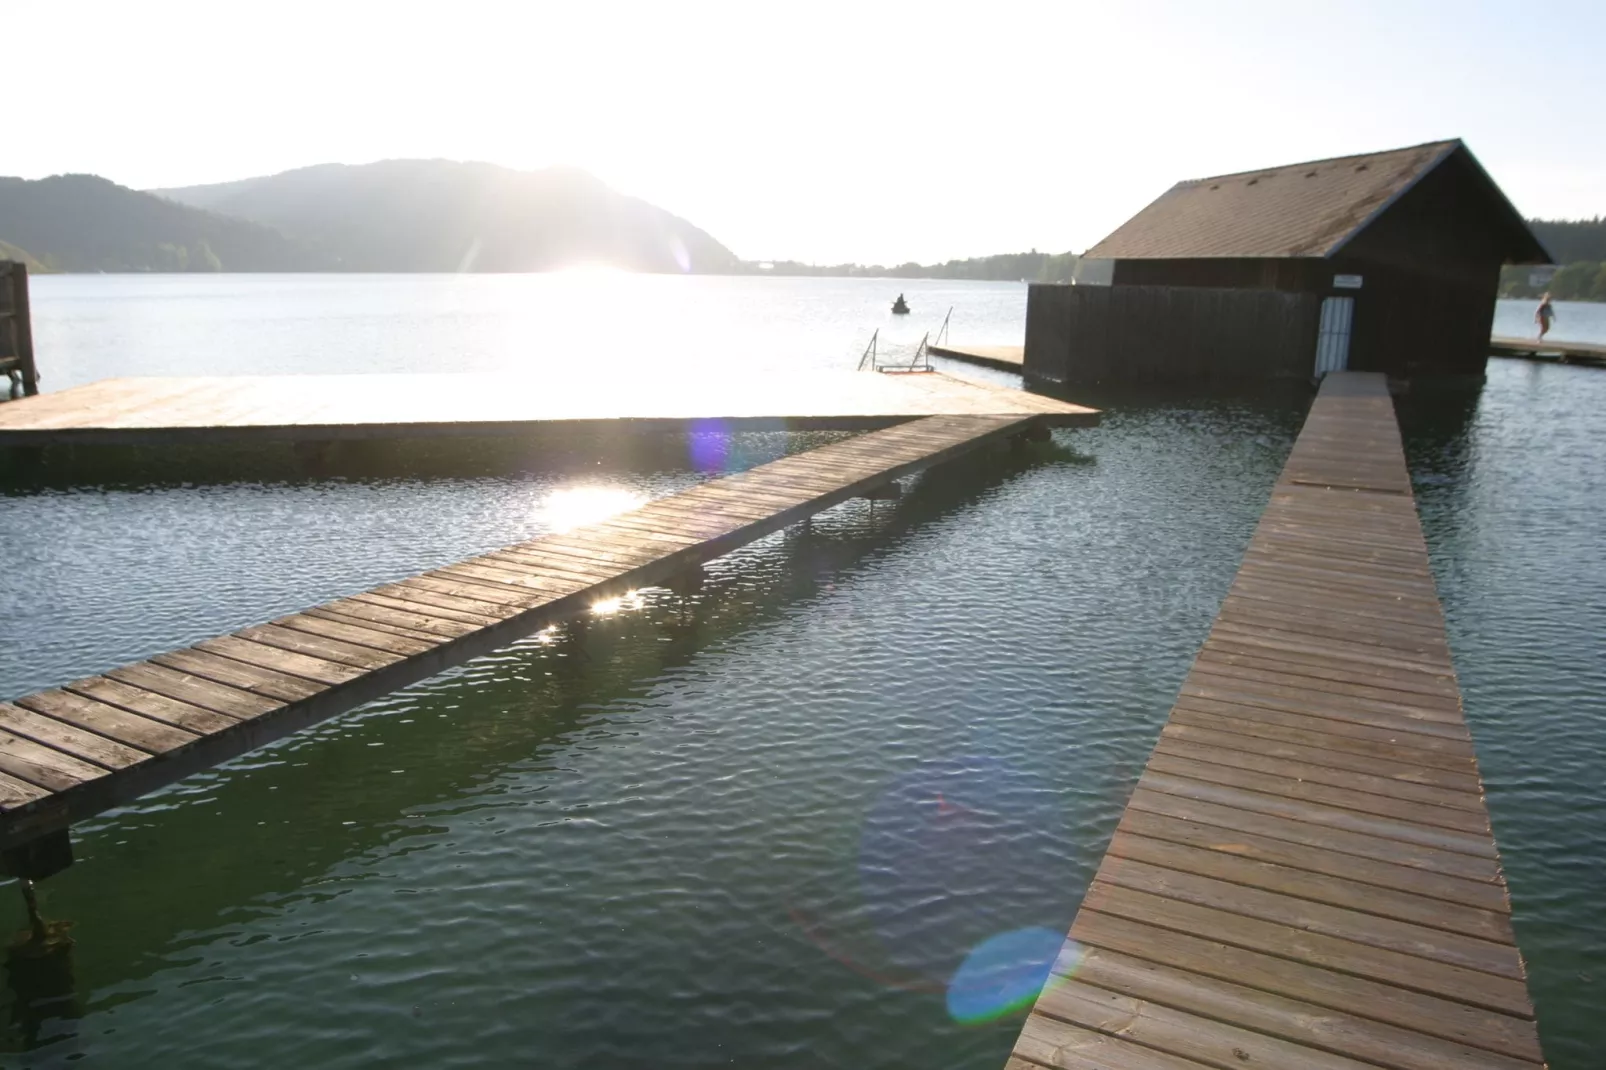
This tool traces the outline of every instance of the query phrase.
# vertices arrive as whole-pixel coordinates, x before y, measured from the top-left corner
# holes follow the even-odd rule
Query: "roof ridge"
[[[1297,169],[1307,167],[1372,158],[1433,148],[1441,150],[1452,146],[1465,144],[1460,138],[1452,138],[1378,151],[1345,155],[1312,160],[1280,164],[1228,173],[1177,181],[1171,189],[1243,177]]]

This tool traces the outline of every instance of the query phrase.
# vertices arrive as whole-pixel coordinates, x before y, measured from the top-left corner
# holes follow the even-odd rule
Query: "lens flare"
[[[731,434],[723,421],[714,419],[697,421],[688,434],[687,446],[689,463],[695,470],[706,473],[723,472],[730,458],[731,448]]]
[[[978,1024],[993,1021],[1029,1007],[1048,983],[1057,960],[1066,965],[1060,951],[1067,943],[1064,936],[1046,928],[1032,927],[1003,932],[990,937],[973,948],[953,975],[947,988],[946,1004],[950,1017],[962,1024]]]

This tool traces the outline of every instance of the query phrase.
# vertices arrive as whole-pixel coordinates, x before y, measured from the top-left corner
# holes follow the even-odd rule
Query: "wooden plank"
[[[1025,1024],[1009,1069],[1043,1066],[1060,1070],[1200,1070],[1205,1064],[1169,1055],[1124,1038],[1078,1027],[1046,1015],[1033,1015]]]
[[[1351,761],[1317,748],[1269,744],[1247,737],[1173,722],[1164,729],[1158,751],[1182,758],[1402,800],[1482,814],[1485,808],[1476,781],[1469,785],[1463,779],[1447,784],[1429,783],[1431,773],[1405,763],[1373,758]]]
[[[106,774],[108,769],[81,760],[25,737],[0,730],[0,773],[53,792],[64,791]]]
[[[214,681],[146,662],[110,669],[105,676],[141,689],[171,698],[237,719],[249,718],[282,707],[281,701],[221,684]]]
[[[1507,913],[1470,907],[1452,907],[1445,900],[1350,879],[1348,875],[1308,870],[1247,858],[1232,852],[1195,847],[1166,837],[1147,837],[1125,822],[1107,849],[1109,855],[1195,876],[1201,876],[1365,914],[1372,914],[1508,946],[1515,944]],[[1164,820],[1147,814],[1134,825],[1157,824],[1163,832],[1178,832]]]
[[[200,736],[158,721],[63,690],[50,690],[18,698],[14,704],[102,736],[125,747],[151,754],[158,754],[182,747],[196,740]]]
[[[272,623],[277,627],[305,632],[326,638],[331,638],[401,656],[411,656],[431,650],[441,641],[432,635],[423,638],[371,627],[361,622],[340,620],[310,613],[303,613],[275,619]]]
[[[290,675],[214,654],[204,650],[192,648],[157,655],[150,659],[152,663],[271,698],[289,702],[310,698],[325,689],[325,685]]]
[[[91,677],[68,684],[66,689],[112,706],[120,707],[200,735],[225,729],[237,722],[237,718],[129,684],[121,680],[105,677]]]
[[[481,628],[493,626],[516,612],[501,604],[453,595],[421,585],[404,583],[383,585],[370,591],[351,596],[353,599],[396,608],[437,613],[446,618],[476,625]]]
[[[366,622],[368,626],[381,630],[397,629],[395,634],[410,635],[419,638],[431,638],[438,642],[462,637],[478,630],[481,625],[472,624],[439,614],[423,612],[419,610],[402,610],[379,602],[354,597],[342,599],[306,610],[307,614],[342,620]]]
[[[1036,1013],[1153,1049],[1210,1066],[1230,1067],[1236,1064],[1274,1067],[1295,1066],[1312,1070],[1376,1070],[1368,1064],[1178,1010],[1066,978],[1047,987],[1038,1002]]]
[[[1433,961],[1412,955],[1376,947],[1126,887],[1119,887],[1095,881],[1083,907],[1188,934],[1376,981],[1405,990],[1416,991],[1514,1017],[1531,1019],[1532,1014],[1523,982]],[[1239,979],[1261,988],[1258,978],[1243,977]]]
[[[1199,708],[1213,704],[1183,699],[1174,707],[1170,725],[1232,734],[1241,737],[1237,745],[1242,749],[1254,748],[1267,755],[1309,760],[1341,768],[1355,768],[1378,772],[1390,770],[1402,778],[1454,788],[1471,779],[1474,791],[1479,790],[1476,768],[1469,753],[1442,754],[1414,747],[1405,755],[1401,755],[1401,733],[1377,732],[1375,737],[1335,733],[1317,719],[1226,706],[1224,714]],[[1265,717],[1243,716],[1255,712]],[[1357,728],[1359,732],[1377,731]]]
[[[114,741],[104,736],[9,703],[0,703],[0,727],[9,732],[49,746],[66,754],[107,769],[125,768],[149,757],[147,753]]]
[[[230,635],[202,641],[196,645],[196,649],[249,666],[299,678],[319,686],[319,690],[353,681],[366,674],[361,668],[306,655]]]
[[[1274,890],[1204,874],[1177,870],[1130,856],[1143,848],[1139,840],[1123,839],[1121,851],[1110,852],[1096,879],[1119,887],[1273,923],[1423,959],[1464,970],[1520,981],[1523,975],[1516,949],[1510,944],[1398,919],[1381,910],[1363,911],[1301,896],[1303,885],[1287,873],[1260,873],[1277,884]],[[1173,850],[1165,853],[1170,861],[1207,862],[1216,856]],[[1479,978],[1450,973],[1445,975],[1463,986],[1482,984]],[[1439,903],[1437,908],[1448,914],[1454,909]],[[1327,882],[1327,878],[1308,882],[1313,886]],[[1422,905],[1431,910],[1436,905],[1431,901]]]
[[[1491,859],[1496,855],[1482,830],[1461,828],[1438,822],[1454,820],[1459,811],[1400,805],[1359,793],[1341,794],[1332,789],[1301,789],[1297,781],[1243,773],[1230,768],[1189,761],[1162,754],[1153,759],[1138,783],[1152,790],[1210,802],[1255,813],[1285,817],[1306,823]]]
[[[1374,829],[1357,830],[1334,825],[1318,810],[1314,820],[1300,820],[1311,815],[1293,807],[1282,811],[1244,808],[1231,792],[1218,792],[1214,798],[1200,798],[1211,793],[1155,790],[1142,780],[1128,806],[1237,832],[1256,834],[1297,844],[1405,866],[1472,881],[1499,884],[1499,868],[1493,859],[1381,835]],[[1172,787],[1167,778],[1145,777],[1150,782]]]
[[[1292,840],[1218,826],[1203,820],[1178,818],[1143,808],[1136,798],[1121,820],[1119,831],[1206,851],[1220,852],[1232,858],[1261,862],[1293,870],[1300,870],[1361,884],[1464,905],[1490,915],[1509,915],[1510,907],[1504,890],[1496,883],[1449,876],[1416,867],[1360,856],[1351,844],[1312,846]],[[1447,912],[1443,921],[1460,932],[1465,922],[1460,912]],[[1479,931],[1487,931],[1498,922],[1479,923]],[[1311,836],[1312,840],[1325,841],[1325,837]],[[1206,867],[1196,872],[1210,873]]]
[[[367,670],[381,669],[402,659],[400,655],[370,647],[287,628],[274,624],[266,624],[243,629],[234,634],[239,638],[318,658]]]
[[[1532,1070],[1531,1060],[1447,1039],[1335,1007],[1297,999],[1099,946],[1075,957],[1075,976],[1085,983],[1215,1019],[1236,1022],[1272,1036],[1326,1050],[1347,1052],[1380,1066],[1405,1070],[1442,1070],[1447,1067],[1487,1070]],[[1082,931],[1096,933],[1104,944],[1143,943],[1164,938],[1168,947],[1184,948],[1180,961],[1199,966],[1214,949],[1209,943],[1175,933],[1165,937],[1122,919],[1093,916]],[[1316,988],[1322,978],[1317,972],[1288,964],[1278,982],[1351,1006],[1368,1004],[1365,997],[1382,993],[1345,991],[1355,987],[1340,975],[1329,975],[1333,992]],[[1413,1022],[1453,1013],[1449,1007],[1420,997],[1405,1020]],[[1233,964],[1248,968],[1241,976],[1256,976],[1268,965],[1243,952],[1217,945]]]
[[[370,618],[366,614],[338,611],[325,606],[313,606],[303,611],[301,615],[351,627],[357,627],[371,633],[375,632],[417,641],[429,649],[451,641],[453,637],[444,635],[437,631],[426,631]],[[347,602],[340,609],[345,610],[353,606],[359,606],[366,610],[375,610],[379,608],[359,602]],[[459,635],[471,634],[477,629],[464,625],[453,624],[464,629]]]

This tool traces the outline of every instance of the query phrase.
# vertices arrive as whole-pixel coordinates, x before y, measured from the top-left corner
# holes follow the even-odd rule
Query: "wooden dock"
[[[1327,376],[1229,591],[1070,931],[1070,938],[1014,1049],[1009,1069],[1194,1070],[1237,1067],[1425,1070],[1536,1067],[1542,1058],[1504,883],[1392,407],[1381,374],[1341,373]]]
[[[1606,366],[1606,345],[1571,341],[1563,341],[1497,336],[1491,339],[1491,355],[1601,366]]]
[[[717,426],[724,429],[869,430],[932,415],[1034,415],[1055,426],[1096,423],[1096,411],[1023,392],[934,373],[891,375],[849,371],[802,371],[712,379],[661,369],[599,378],[594,371],[570,369],[535,375],[449,374],[201,377],[110,379],[0,405],[0,445],[107,444],[123,445],[251,441],[325,441],[453,435],[513,435],[537,426],[564,428],[604,425],[676,431]]]
[[[936,416],[869,433],[711,481],[584,528],[525,542],[51,689],[0,704],[0,846],[12,875],[43,878],[63,864],[68,825],[494,649],[637,588],[661,584],[729,551],[848,499],[872,494],[894,480],[1004,438],[1043,435],[1044,413]]]
[[[945,344],[928,346],[930,354],[936,356],[1010,372],[1021,372],[1024,364],[1024,346],[996,345],[965,345]]]

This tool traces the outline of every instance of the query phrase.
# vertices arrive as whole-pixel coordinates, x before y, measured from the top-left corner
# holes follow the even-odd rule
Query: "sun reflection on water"
[[[555,534],[604,520],[610,517],[639,507],[649,500],[648,496],[626,488],[592,485],[581,485],[557,490],[546,496],[539,507],[540,520]]]

